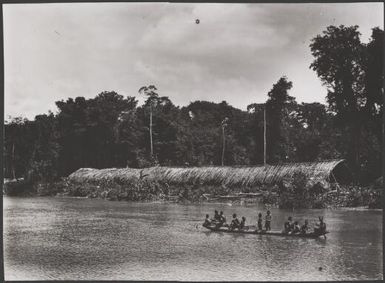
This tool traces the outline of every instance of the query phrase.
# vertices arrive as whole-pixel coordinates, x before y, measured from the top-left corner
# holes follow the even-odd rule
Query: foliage
[[[34,182],[40,181],[45,182],[49,182],[57,178],[59,174],[58,169],[58,162],[60,146],[57,141],[56,130],[56,119],[52,112],[47,115],[39,115],[35,117],[35,129],[34,133],[36,134],[35,142],[27,174],[27,180]]]
[[[32,183],[31,183],[26,180],[20,179],[22,180],[15,180],[4,183],[3,188],[3,192],[5,195],[14,196],[24,196],[33,195],[35,192]]]
[[[289,114],[291,110],[290,104],[295,103],[295,98],[289,95],[288,92],[292,87],[292,82],[288,81],[286,77],[281,77],[278,81],[268,93],[268,99],[266,103],[267,127],[269,129],[267,135],[267,162],[273,163],[284,160],[288,160],[287,152],[290,151],[285,147],[290,144],[287,142],[285,133],[284,133],[288,126],[286,123],[289,122],[284,118],[289,118]]]
[[[34,145],[34,138],[35,134],[34,127],[33,123],[24,118],[20,117],[16,117],[5,123],[4,155],[4,162],[5,170],[4,174],[8,177],[14,179],[21,177],[24,173],[27,167],[33,152]]]
[[[382,87],[383,75],[383,31],[378,28],[373,29],[372,37],[369,43],[365,44],[361,42],[358,26],[346,27],[342,25],[338,27],[330,26],[322,34],[315,37],[310,45],[311,51],[315,59],[310,66],[317,74],[328,90],[327,99],[330,110],[335,114],[334,119],[340,129],[349,133],[348,145],[346,149],[346,157],[358,181],[363,180],[367,181],[368,177],[361,174],[364,159],[368,158],[366,152],[362,152],[363,129],[372,131],[377,138],[376,146],[381,145],[382,139],[382,118],[383,91]],[[380,168],[381,160],[377,159],[374,163]],[[377,148],[368,150],[378,151],[381,149]],[[376,170],[377,174],[381,172]]]
[[[323,196],[327,189],[327,185],[316,181],[311,180],[307,175],[302,172],[295,172],[292,176],[282,181],[279,185],[279,199],[278,203],[280,208],[322,208],[327,204],[323,200]]]

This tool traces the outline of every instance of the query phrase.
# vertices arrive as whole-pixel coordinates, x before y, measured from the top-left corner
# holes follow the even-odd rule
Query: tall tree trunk
[[[13,140],[12,147],[12,173],[13,179],[16,179],[15,168],[15,144]]]
[[[222,152],[221,165],[224,166],[224,161],[225,145],[225,129],[223,125],[222,127],[222,133],[223,139]]]
[[[354,183],[358,184],[360,180],[360,149],[359,151],[360,143],[360,134],[361,126],[359,121],[355,121],[357,122],[355,124],[351,124],[350,133],[351,140],[350,142],[349,155],[348,153],[349,159],[349,163],[351,164],[351,168],[353,173],[353,179]]]
[[[152,131],[152,106],[150,103],[150,128],[149,126],[150,132],[150,147],[151,157],[153,157],[153,146]]]
[[[266,166],[266,105],[265,103],[264,110],[264,166]]]
[[[193,141],[193,137],[191,135],[190,137],[190,149],[191,147],[190,154],[190,162],[189,166],[194,165],[195,165],[195,153]]]

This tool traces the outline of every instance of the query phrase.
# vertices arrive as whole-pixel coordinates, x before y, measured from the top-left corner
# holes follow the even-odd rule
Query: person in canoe
[[[314,233],[317,234],[322,235],[326,233],[326,224],[323,220],[323,217],[321,216],[319,216],[319,223],[317,223],[315,228],[314,229]]]
[[[211,219],[210,221],[209,216],[207,213],[206,216],[205,220],[203,224],[203,227],[209,227],[211,224]]]
[[[308,220],[306,219],[304,223],[301,227],[300,232],[302,234],[306,234],[308,232],[309,228],[308,224]]]
[[[217,219],[219,219],[216,225],[216,227],[217,229],[223,226],[228,227],[227,223],[226,225],[225,222],[226,224],[226,219],[223,213],[223,211],[220,211],[219,218]]]
[[[266,231],[272,230],[271,229],[271,221],[272,217],[270,211],[268,210],[266,215],[265,218],[265,227]]]
[[[292,218],[290,215],[288,218],[288,222],[287,220],[284,224],[284,233],[286,233],[287,234],[292,232],[293,228]]]
[[[258,216],[257,226],[257,230],[261,231],[263,228],[263,224],[262,213],[259,213]]]
[[[220,216],[217,210],[215,210],[214,215],[213,221],[218,222],[220,221]]]
[[[233,214],[233,218],[229,228],[230,230],[239,229],[240,225],[240,223],[235,213]]]
[[[220,220],[219,220],[222,224],[223,226],[226,222],[226,217],[224,215],[223,211],[220,211],[220,215],[219,213],[220,217]]]
[[[246,219],[247,218],[243,217],[242,216],[240,224],[239,229],[242,230],[246,227],[245,224]]]
[[[293,227],[292,233],[295,234],[301,233],[300,232],[300,227],[298,221],[295,221]]]

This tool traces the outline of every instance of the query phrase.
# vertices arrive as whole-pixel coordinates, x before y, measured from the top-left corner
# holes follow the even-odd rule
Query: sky
[[[285,76],[294,83],[290,93],[299,102],[325,102],[326,92],[315,72],[308,67],[313,60],[309,46],[311,39],[331,25],[358,25],[364,43],[370,38],[372,28],[377,26],[383,29],[383,3],[304,4],[222,4],[130,3],[54,3],[48,4],[3,4],[4,37],[5,117],[20,116],[32,119],[39,114],[57,111],[55,101],[81,96],[91,98],[104,91],[114,91],[125,96],[136,96],[139,101],[143,101],[138,92],[140,87],[151,84],[157,86],[159,95],[169,97],[175,105],[184,106],[197,99],[216,102],[227,101],[230,105],[245,110],[248,104],[265,102],[269,91],[281,76]]]

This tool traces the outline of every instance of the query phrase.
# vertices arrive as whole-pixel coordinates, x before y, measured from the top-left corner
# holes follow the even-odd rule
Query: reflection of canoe
[[[290,237],[311,238],[317,238],[325,235],[330,232],[327,231],[323,234],[308,233],[304,234],[287,234],[283,233],[280,231],[266,231],[246,230],[240,230],[236,229],[234,230],[230,230],[226,227],[222,227],[217,229],[215,227],[211,226],[203,226],[206,228],[212,231],[213,232],[220,232],[233,233],[246,234],[250,234],[278,236]]]

